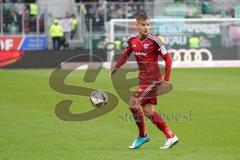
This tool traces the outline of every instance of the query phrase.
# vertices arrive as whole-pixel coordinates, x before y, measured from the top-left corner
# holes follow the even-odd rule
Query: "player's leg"
[[[138,99],[133,96],[132,96],[129,101],[129,105],[130,111],[131,111],[136,124],[139,130],[139,136],[142,137],[146,137],[146,129],[144,121],[144,114],[139,102]]]
[[[153,104],[151,103],[146,103],[148,104],[144,104],[143,108],[144,112],[145,115],[151,120],[153,124],[155,124],[158,129],[162,131],[167,138],[168,139],[162,148],[170,148],[175,144],[179,141],[178,140],[177,136],[175,136],[168,127],[166,123],[158,111],[156,111]],[[152,100],[154,100],[153,98]]]
[[[157,128],[161,130],[165,135],[167,138],[171,138],[175,136],[174,135],[167,126],[166,123],[158,111],[156,111],[153,104],[149,103],[147,104],[145,104],[143,108],[144,112],[146,116],[147,117],[151,120],[153,124],[155,124]]]
[[[145,143],[149,141],[149,137],[147,136],[145,124],[144,119],[144,114],[139,101],[136,97],[132,96],[129,101],[129,107],[133,115],[133,117],[137,126],[139,131],[139,135],[136,139],[129,147],[129,148],[134,149],[138,148]]]

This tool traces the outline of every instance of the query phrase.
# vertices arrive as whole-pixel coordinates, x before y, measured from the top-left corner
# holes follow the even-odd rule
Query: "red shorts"
[[[149,103],[155,105],[157,104],[157,96],[156,92],[159,84],[155,83],[151,83],[153,84],[140,84],[136,92],[134,92],[133,96],[139,100],[140,101],[140,105],[144,106],[145,105]]]

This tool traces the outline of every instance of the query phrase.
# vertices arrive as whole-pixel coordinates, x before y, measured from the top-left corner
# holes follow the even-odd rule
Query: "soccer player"
[[[139,130],[139,135],[133,143],[128,148],[135,149],[141,147],[144,143],[148,142],[150,138],[146,131],[144,120],[144,115],[150,119],[153,124],[155,124],[158,129],[162,131],[167,138],[167,140],[164,145],[161,149],[165,149],[170,148],[174,145],[179,141],[177,136],[173,133],[171,131],[166,124],[159,112],[154,109],[154,107],[157,103],[157,98],[156,91],[160,88],[160,84],[162,80],[169,81],[171,69],[172,61],[162,41],[157,37],[149,32],[150,26],[150,21],[147,15],[140,14],[136,18],[136,26],[138,33],[133,35],[129,37],[127,42],[128,44],[123,56],[119,58],[114,66],[111,71],[109,76],[111,79],[114,74],[127,60],[131,53],[134,53],[135,58],[137,62],[139,70],[139,85],[138,89],[129,100],[129,106],[132,113],[137,126]],[[158,65],[158,58],[159,54],[165,62],[165,73],[163,79]]]

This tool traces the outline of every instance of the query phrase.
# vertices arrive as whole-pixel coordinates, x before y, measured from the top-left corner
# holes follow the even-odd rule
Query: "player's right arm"
[[[132,52],[132,48],[131,45],[130,40],[128,40],[126,48],[123,53],[123,55],[119,58],[114,66],[111,70],[109,77],[112,78],[112,77],[121,66],[127,61],[129,57]]]

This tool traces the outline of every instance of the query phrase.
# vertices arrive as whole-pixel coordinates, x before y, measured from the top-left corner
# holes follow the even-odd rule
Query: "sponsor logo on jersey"
[[[144,44],[144,49],[148,49],[149,45],[150,44]]]
[[[135,52],[135,55],[141,56],[145,56],[148,55],[144,52]]]

